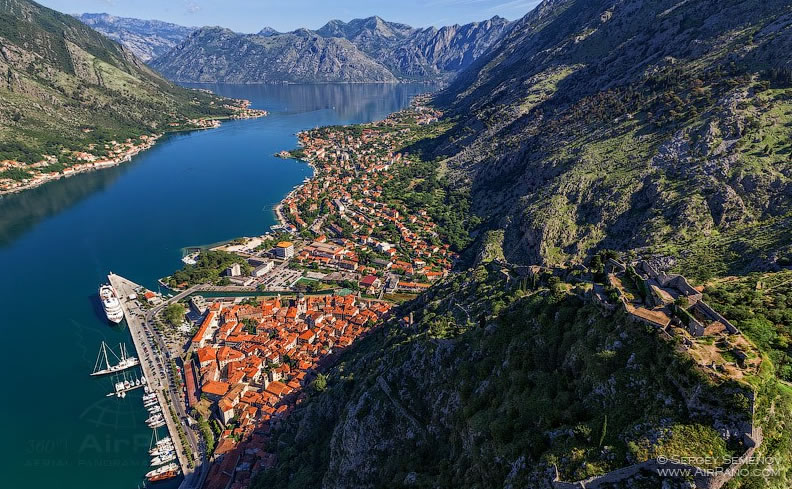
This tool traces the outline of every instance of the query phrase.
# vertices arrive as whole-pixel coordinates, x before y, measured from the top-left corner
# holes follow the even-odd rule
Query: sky
[[[187,26],[219,25],[240,32],[257,32],[267,25],[283,32],[302,27],[317,29],[332,19],[348,20],[376,15],[388,21],[405,23],[414,27],[439,26],[483,20],[498,14],[512,21],[521,17],[538,4],[540,0],[36,0],[41,4],[65,13],[107,13],[118,16],[161,20]]]

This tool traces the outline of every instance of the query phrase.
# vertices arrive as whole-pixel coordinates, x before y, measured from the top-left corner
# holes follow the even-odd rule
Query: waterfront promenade
[[[162,356],[171,357],[179,352],[172,352],[152,326],[156,313],[168,304],[192,293],[192,289],[187,290],[153,309],[145,311],[136,300],[129,297],[136,296],[143,287],[120,276],[112,273],[107,277],[119,296],[125,316],[140,362],[141,367],[150,387],[157,395],[168,430],[177,452],[178,459],[184,478],[180,489],[200,488],[204,478],[207,465],[203,459],[203,447],[199,437],[194,432],[187,421],[189,419],[182,401],[182,393],[169,376],[171,370],[168,360]],[[200,455],[200,462],[190,458],[179,434],[179,424],[185,434],[185,438],[193,456]],[[197,461],[197,471],[195,467]]]

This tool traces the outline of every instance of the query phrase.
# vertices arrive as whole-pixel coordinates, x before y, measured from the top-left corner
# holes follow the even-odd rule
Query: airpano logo
[[[771,477],[777,475],[777,471],[773,468],[777,461],[772,457],[751,457],[745,458],[725,456],[721,457],[708,456],[696,457],[672,457],[658,456],[657,461],[661,466],[657,474],[666,477],[712,477],[726,475],[733,477]]]

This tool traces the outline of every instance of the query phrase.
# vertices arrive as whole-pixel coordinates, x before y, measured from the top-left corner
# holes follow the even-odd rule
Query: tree
[[[318,374],[317,376],[311,384],[311,385],[315,392],[323,392],[327,387],[327,376],[323,374]]]
[[[181,325],[184,321],[185,316],[186,312],[186,308],[182,304],[178,303],[173,303],[166,307],[164,311],[164,317],[172,326],[177,327]]]

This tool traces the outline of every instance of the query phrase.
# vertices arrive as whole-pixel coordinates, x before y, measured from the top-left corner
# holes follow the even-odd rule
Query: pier
[[[179,464],[185,478],[179,489],[190,489],[200,487],[208,465],[203,460],[203,454],[197,437],[187,421],[189,419],[182,401],[182,394],[179,388],[171,383],[167,374],[171,367],[163,357],[168,348],[151,325],[156,314],[164,306],[190,294],[191,290],[186,291],[148,311],[141,308],[137,300],[129,298],[137,294],[143,287],[118,275],[110,274],[108,279],[118,295],[147,383],[152,392],[156,393],[170,436],[174,443]],[[199,460],[189,460],[178,429],[180,425],[194,457]],[[171,402],[166,397],[166,392]]]

